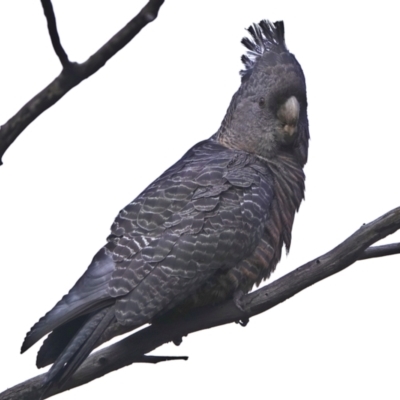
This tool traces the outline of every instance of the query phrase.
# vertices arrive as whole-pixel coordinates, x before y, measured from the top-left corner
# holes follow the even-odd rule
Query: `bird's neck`
[[[274,203],[274,208],[276,208],[278,221],[276,221],[279,226],[287,251],[289,251],[291,239],[291,232],[296,211],[298,211],[300,204],[304,197],[305,185],[305,177],[302,166],[292,154],[279,153],[271,160],[262,159],[268,166],[272,173],[275,181],[274,190],[275,194]]]

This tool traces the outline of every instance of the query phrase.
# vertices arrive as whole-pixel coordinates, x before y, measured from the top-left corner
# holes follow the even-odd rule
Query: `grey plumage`
[[[38,367],[54,363],[46,378],[46,385],[61,384],[70,377],[93,348],[115,336],[175,312],[183,313],[195,307],[222,302],[240,292],[246,292],[271,274],[280,258],[283,243],[289,250],[293,220],[304,194],[304,179],[303,167],[307,160],[308,138],[307,104],[304,74],[294,56],[285,48],[283,22],[273,23],[263,21],[249,28],[252,39],[244,39],[243,44],[250,50],[243,58],[242,84],[232,100],[220,129],[209,139],[197,144],[120,212],[111,228],[107,243],[96,255],[88,269],[66,296],[30,330],[23,342],[22,352],[51,331],[39,352],[37,362]]]

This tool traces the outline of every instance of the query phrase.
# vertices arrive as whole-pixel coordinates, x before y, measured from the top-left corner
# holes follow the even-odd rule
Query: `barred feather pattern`
[[[115,318],[105,330],[96,345],[118,334],[152,320],[160,314],[172,308],[208,285],[207,281],[216,282],[220,287],[217,297],[208,295],[207,290],[195,306],[222,300],[231,295],[236,286],[230,283],[231,276],[226,272],[234,269],[240,261],[252,254],[263,236],[264,226],[270,216],[274,194],[272,173],[262,160],[256,156],[239,150],[228,149],[212,139],[196,145],[179,161],[154,182],[132,202],[120,212],[112,227],[108,242],[97,254],[86,272],[66,296],[30,330],[23,344],[23,352],[48,332],[53,331],[40,350],[37,362],[39,367],[52,363],[68,341],[84,327],[88,317],[79,318],[114,304]]]
[[[121,211],[112,227],[112,234],[106,247],[112,252],[116,267],[109,284],[109,294],[116,299],[116,318],[120,325],[137,325],[147,322],[155,316],[174,307],[192,294],[208,280],[222,271],[232,270],[242,260],[253,252],[263,234],[263,227],[267,219],[273,196],[271,171],[255,156],[241,151],[228,149],[213,141],[209,141],[195,147],[189,154],[146,189],[137,199]],[[224,292],[225,297],[231,295],[232,290]],[[216,299],[211,297],[209,303]]]
[[[301,162],[291,153],[282,153],[272,160],[262,160],[262,163],[252,166],[263,175],[272,175],[274,189],[273,196],[264,192],[263,188],[258,188],[258,196],[262,197],[269,196],[270,203],[264,223],[261,227],[262,231],[259,242],[253,252],[247,257],[228,270],[220,270],[206,281],[196,292],[179,304],[173,311],[173,315],[185,313],[192,308],[220,302],[230,297],[239,290],[245,293],[251,290],[254,285],[259,285],[263,280],[268,278],[275,269],[280,260],[283,244],[289,252],[291,240],[291,232],[296,211],[298,211],[301,202],[304,197],[305,184],[305,177]]]

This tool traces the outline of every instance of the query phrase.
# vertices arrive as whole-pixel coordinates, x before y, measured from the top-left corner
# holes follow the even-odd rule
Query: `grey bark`
[[[84,63],[80,63],[70,62],[65,52],[61,46],[55,24],[55,18],[52,22],[54,15],[50,1],[42,1],[46,17],[48,21],[50,35],[55,51],[64,67],[59,76],[54,79],[51,83],[27,103],[11,118],[6,123],[0,127],[0,165],[2,165],[2,157],[9,147],[28,125],[32,122],[46,110],[52,106],[74,87],[98,71],[110,59],[136,36],[145,26],[156,18],[164,0],[150,0],[144,8],[123,28],[116,34]]]

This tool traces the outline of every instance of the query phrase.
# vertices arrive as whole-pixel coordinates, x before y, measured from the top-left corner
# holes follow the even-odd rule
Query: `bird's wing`
[[[131,203],[121,210],[112,227],[112,232],[105,247],[98,252],[89,268],[67,295],[29,331],[23,346],[24,351],[47,333],[68,322],[97,309],[115,303],[115,316],[121,325],[139,325],[147,322],[159,312],[176,304],[190,294],[219,269],[230,269],[254,250],[260,240],[272,197],[272,179],[266,168],[262,169],[254,157],[242,152],[229,150],[216,143],[206,141],[195,146],[179,161],[154,182]]]
[[[172,308],[199,287],[218,270],[233,268],[237,263],[251,254],[260,241],[272,198],[272,180],[269,170],[257,163],[255,157],[243,152],[234,152],[214,143],[207,142],[194,148],[180,163],[182,167],[164,175],[121,212],[114,224],[108,247],[113,253],[116,266],[109,284],[110,295],[116,299],[116,318],[121,325],[139,325],[147,322],[163,310]]]

